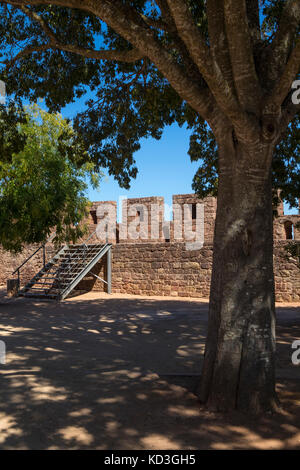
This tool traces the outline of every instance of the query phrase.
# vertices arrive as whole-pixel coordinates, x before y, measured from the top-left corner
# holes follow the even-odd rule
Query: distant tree
[[[26,122],[26,117],[22,107],[19,107],[12,103],[11,102],[8,106],[0,105],[0,159],[2,162],[6,162],[10,161],[13,154],[22,150],[24,146],[26,138],[24,134],[21,131],[19,124]]]
[[[88,85],[93,95],[86,111],[80,113],[74,121],[95,164],[106,167],[124,187],[128,187],[130,178],[136,174],[133,152],[139,148],[141,138],[151,136],[159,139],[164,126],[176,121],[180,124],[186,123],[204,138],[202,152],[204,168],[197,176],[197,185],[203,179],[218,196],[209,315],[209,326],[199,396],[206,405],[222,410],[239,409],[254,412],[273,410],[277,402],[275,391],[275,323],[272,226],[272,185],[282,183],[287,177],[300,175],[295,161],[290,168],[283,155],[274,154],[299,110],[299,102],[292,99],[292,86],[299,73],[300,53],[299,25],[300,21],[300,0],[97,0],[1,0],[0,34],[3,48],[3,72],[0,78],[7,83],[11,93],[32,99],[43,96],[50,110],[56,110],[83,94]]]
[[[36,105],[27,107],[21,118],[17,127],[8,128],[7,132],[3,134],[0,143],[5,152],[1,153],[0,170],[0,243],[5,249],[17,252],[21,250],[25,243],[40,243],[45,241],[51,231],[56,230],[55,242],[75,240],[83,234],[84,226],[81,222],[87,213],[88,201],[85,195],[87,187],[86,179],[88,176],[96,187],[99,179],[94,175],[94,164],[88,162],[88,158],[79,142],[74,131],[68,122],[58,114],[49,114],[41,109]],[[10,110],[2,111],[2,119],[10,116]],[[19,143],[13,148],[14,142]],[[5,125],[0,121],[0,127]],[[81,164],[84,157],[85,162]]]

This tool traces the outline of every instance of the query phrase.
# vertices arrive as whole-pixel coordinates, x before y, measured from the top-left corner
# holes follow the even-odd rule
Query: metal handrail
[[[95,234],[97,233],[97,229],[95,230],[94,230],[84,242],[82,245],[86,245],[86,244],[94,235]]]
[[[66,286],[60,294],[63,298],[67,295],[66,292],[68,293],[69,291],[73,289],[72,284],[80,282],[80,281],[90,269],[91,263],[93,263],[95,259],[96,258],[101,254],[106,247],[108,248],[108,253],[110,253],[111,245],[106,243],[107,244],[102,245],[97,254],[91,259],[90,260],[86,266],[84,266],[80,273],[77,273],[76,278],[74,278],[68,286]],[[108,279],[107,283],[109,286],[109,293],[111,293],[111,289],[110,287],[109,280]],[[80,278],[79,280],[78,282],[78,278]]]
[[[19,266],[15,270],[12,274],[13,275],[25,265],[31,258],[43,248],[44,249],[46,244],[52,241],[56,234],[54,234],[56,233],[52,234],[46,242],[37,248],[37,250],[33,253]],[[84,241],[83,245],[85,245],[87,241],[89,241],[92,237],[97,231],[96,229],[95,231],[90,234],[88,238]],[[44,258],[44,268],[45,266],[45,256]]]
[[[53,233],[46,242],[37,248],[34,253],[31,254],[22,264],[18,266],[12,274],[13,275],[17,273],[18,275],[18,284],[20,287],[20,271],[25,264],[42,249],[43,249],[43,268],[45,268],[46,264],[45,245],[50,242],[52,241],[56,234],[57,233]],[[96,228],[82,244],[86,249],[87,247],[87,242],[97,233],[97,229]],[[59,284],[60,282],[60,276],[58,275]],[[86,258],[86,251],[84,254]]]
[[[13,276],[16,272],[18,275],[18,285],[20,285],[20,271],[23,266],[36,254],[42,249],[43,249],[43,267],[45,268],[46,263],[45,248],[46,243],[51,242],[55,236],[57,234],[53,233],[45,243],[38,247],[36,251],[29,256],[22,264],[18,266],[12,274]]]
[[[44,247],[44,245],[42,245],[32,254],[19,266],[18,267],[12,274],[13,275],[23,267],[32,257]]]
[[[79,245],[84,247],[84,260],[86,257],[87,242],[93,237],[96,232],[97,234],[97,229],[93,231],[83,243]],[[60,271],[61,267],[59,267],[56,272],[59,285],[60,286],[63,279],[62,277],[61,279],[61,275]],[[76,253],[72,253],[74,254],[69,254],[68,258],[68,262],[72,260],[73,257],[75,257]],[[67,271],[63,273],[64,275],[72,272],[73,266],[71,265]]]
[[[90,236],[89,236],[85,243],[81,244],[80,246],[84,247],[84,260],[86,260],[87,247],[86,242],[92,237]],[[70,265],[69,269],[66,271],[64,271],[63,275],[72,273],[74,266]],[[75,253],[71,254],[69,254],[68,258],[68,262],[71,261],[73,260],[71,259],[77,255],[76,251]],[[59,283],[61,279],[64,280],[60,276],[59,269],[58,272],[57,270],[58,274]],[[106,245],[101,245],[101,250],[104,246]],[[92,232],[94,233],[90,235],[93,235],[96,232]]]

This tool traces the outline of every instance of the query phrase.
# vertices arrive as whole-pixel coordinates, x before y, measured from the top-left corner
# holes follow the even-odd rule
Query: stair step
[[[79,261],[84,262],[90,259],[94,258],[95,255],[91,256],[81,257],[72,257],[68,259],[61,260],[61,264],[64,263],[73,263]]]
[[[70,260],[76,259],[76,255],[79,259],[84,259],[85,255],[88,256],[93,256],[93,254],[91,253],[85,252],[87,253],[77,253],[77,252],[73,254],[70,254],[70,256],[66,256],[67,254],[60,255],[59,260],[63,260],[63,259],[67,260],[72,259]]]
[[[83,249],[84,247],[91,248],[100,248],[104,246],[103,244],[73,244],[68,246],[68,249],[74,249],[74,248],[78,249]]]
[[[94,279],[88,275],[90,270],[101,257],[111,248],[111,244],[96,244],[94,245],[72,245],[60,250],[45,266],[42,270],[33,277],[19,293],[20,296],[55,299],[63,299],[77,286],[80,281],[88,276],[89,279]]]
[[[72,258],[76,256],[75,255],[82,257],[85,255],[90,255],[98,251],[99,250],[91,251],[90,250],[82,251],[75,250],[72,252],[65,252],[60,254],[59,257],[60,258],[64,257],[68,257]]]
[[[42,292],[47,291],[60,290],[60,289],[53,287],[54,288],[49,287],[51,288],[47,288],[43,289],[43,288],[39,286],[40,287],[32,287],[29,289],[27,290],[42,291]]]
[[[43,281],[45,282],[37,282],[32,285],[40,285],[38,284],[43,285],[53,285],[53,282],[48,282],[50,283]]]
[[[69,273],[67,273],[63,274],[65,273],[60,273],[60,276],[64,276],[65,277],[61,277],[61,279],[73,279],[73,277],[72,276],[66,277],[65,276],[65,275]],[[45,279],[49,280],[51,279],[55,280],[59,280],[59,276],[53,276],[49,277],[45,278]],[[39,278],[42,279],[43,279],[43,278]],[[71,274],[70,272],[69,274]]]
[[[68,270],[57,272],[53,272],[49,273],[50,275],[50,277],[46,275],[40,277],[39,279],[46,278],[50,279],[51,278],[59,278],[57,277],[62,276],[67,274],[74,273],[74,274],[78,273],[82,271],[82,269],[79,269],[75,270]]]
[[[49,285],[51,286],[55,285],[55,281],[53,282],[44,282],[40,283],[42,282],[37,282],[34,284],[33,285],[45,286]],[[61,281],[61,284],[66,284],[70,281]]]

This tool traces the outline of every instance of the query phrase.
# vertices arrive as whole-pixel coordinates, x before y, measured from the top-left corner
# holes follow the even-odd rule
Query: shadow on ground
[[[300,339],[300,313],[298,308],[279,309],[278,343],[279,347],[279,373],[278,388],[285,410],[283,415],[258,420],[238,415],[224,416],[207,412],[201,408],[193,392],[201,367],[201,358],[204,348],[207,318],[207,304],[193,301],[138,299],[102,299],[85,301],[79,297],[60,304],[36,302],[20,299],[0,304],[0,339],[6,341],[7,363],[0,366],[0,449],[187,449],[300,448],[300,368],[291,364],[291,344],[294,339]]]

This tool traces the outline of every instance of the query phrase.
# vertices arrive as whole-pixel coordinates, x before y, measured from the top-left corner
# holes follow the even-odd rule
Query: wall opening
[[[294,240],[294,226],[292,222],[291,221],[287,221],[284,223],[285,235],[287,240]]]
[[[91,212],[90,210],[90,214],[92,218],[94,224],[97,224],[97,217],[96,210],[92,210]]]
[[[140,222],[144,222],[144,210],[143,208],[139,208],[136,212],[137,214],[137,218],[138,218]]]
[[[197,207],[196,203],[193,203],[192,206],[192,219],[195,220],[196,220],[197,216]]]

